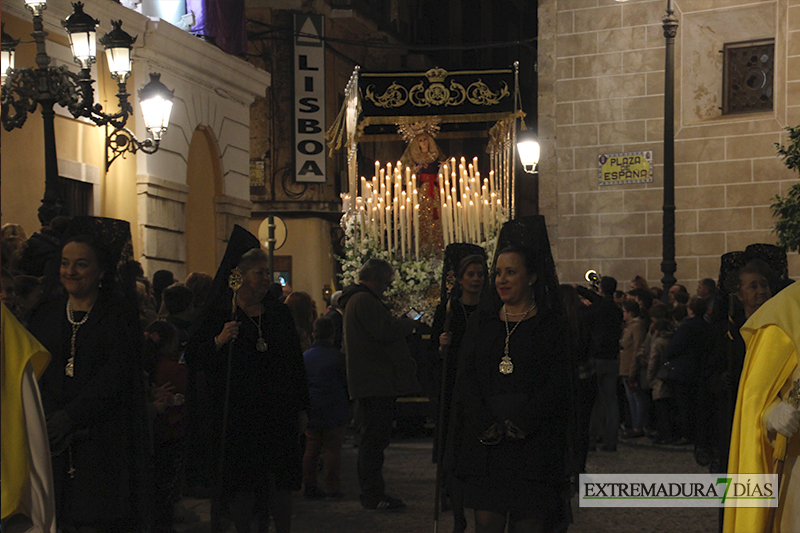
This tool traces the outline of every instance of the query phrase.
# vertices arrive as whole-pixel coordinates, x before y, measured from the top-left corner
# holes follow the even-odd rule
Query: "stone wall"
[[[548,219],[561,281],[583,283],[583,274],[589,267],[620,280],[624,289],[637,273],[653,284],[660,284],[663,184],[663,135],[665,42],[661,23],[667,3],[662,0],[632,0],[622,3],[611,0],[539,0],[539,135],[543,153],[540,168],[540,210]],[[784,194],[799,179],[778,160],[773,143],[788,141],[784,126],[800,125],[800,1],[680,0],[673,2],[679,23],[675,52],[675,132],[676,278],[693,292],[697,279],[718,276],[720,255],[755,242],[776,243],[769,204],[773,195]],[[775,103],[772,111],[724,116],[720,112],[722,85],[722,43],[775,38]],[[599,187],[597,155],[652,149],[655,165],[654,182]],[[800,276],[800,257],[790,253],[790,276]]]

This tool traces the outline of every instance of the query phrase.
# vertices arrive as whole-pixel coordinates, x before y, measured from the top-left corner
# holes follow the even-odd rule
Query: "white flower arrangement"
[[[345,286],[357,283],[359,269],[369,258],[378,258],[388,261],[395,269],[395,280],[384,295],[384,301],[395,314],[401,315],[412,308],[423,313],[421,320],[428,325],[432,325],[434,314],[440,299],[442,268],[442,257],[433,255],[426,258],[404,260],[379,246],[371,235],[365,235],[363,239],[358,239],[358,235],[364,235],[359,226],[358,217],[346,214],[342,217],[341,224],[345,233],[344,254],[338,258],[342,266],[341,282]],[[498,212],[496,224],[490,227],[485,241],[477,244],[486,251],[489,263],[492,261],[500,228],[505,221],[505,217]]]

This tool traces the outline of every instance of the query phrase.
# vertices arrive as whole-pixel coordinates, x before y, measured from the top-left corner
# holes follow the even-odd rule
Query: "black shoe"
[[[608,446],[604,444],[600,446],[597,448],[601,451],[608,452],[616,452],[618,447],[614,446]]]
[[[310,487],[306,487],[304,491],[304,497],[307,499],[322,499],[326,497],[326,493],[314,485]]]
[[[362,499],[362,507],[367,510],[386,511],[398,511],[406,508],[407,506],[402,500],[385,495],[375,500],[371,500],[367,501]]]

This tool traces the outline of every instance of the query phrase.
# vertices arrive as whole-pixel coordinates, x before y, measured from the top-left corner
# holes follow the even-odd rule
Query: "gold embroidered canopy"
[[[345,89],[345,102],[336,120],[327,133],[328,145],[331,152],[345,146],[348,153],[348,194],[343,195],[345,213],[351,207],[347,199],[354,198],[358,191],[357,144],[371,135],[385,134],[387,126],[396,126],[396,131],[408,141],[407,137],[413,125],[425,124],[446,125],[475,123],[483,137],[489,131],[486,151],[491,154],[491,168],[504,182],[508,204],[504,208],[512,210],[514,170],[516,131],[515,118],[525,116],[521,110],[518,86],[518,66],[516,62],[512,68],[499,69],[450,71],[437,67],[421,72],[366,72],[356,67]]]

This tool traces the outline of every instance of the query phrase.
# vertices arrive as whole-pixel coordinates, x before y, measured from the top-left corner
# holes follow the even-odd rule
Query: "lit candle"
[[[377,246],[378,240],[378,226],[377,219],[377,207],[373,205],[371,212],[371,224],[370,222],[372,237],[374,242]]]
[[[406,206],[406,216],[410,216],[410,212],[408,211],[409,207],[407,203],[408,197],[405,191],[401,191],[400,194],[399,205]],[[409,224],[405,231],[410,231],[410,224]],[[409,251],[411,242],[409,237],[408,241],[409,247]]]
[[[464,234],[463,229],[464,225],[463,220],[463,212],[461,203],[460,201],[456,203],[456,238],[458,242],[464,242]]]
[[[440,214],[440,218],[442,223],[442,234],[444,249],[448,246],[449,242],[448,233],[447,208],[447,203],[443,203],[442,210]]]
[[[379,170],[380,168],[380,163],[377,159],[374,164],[375,164],[375,172],[374,177],[377,178],[380,174]]]
[[[366,241],[366,234],[365,217],[364,206],[362,205],[359,211],[360,233],[361,238],[361,242]]]
[[[383,248],[385,242],[386,222],[384,216],[384,211],[385,207],[382,201],[379,200],[377,207],[378,210],[376,214],[379,218],[379,247]]]
[[[406,245],[405,218],[405,204],[400,206],[401,242],[401,246],[402,256],[404,260],[406,256]]]
[[[399,226],[397,216],[399,211],[398,198],[393,198],[392,207],[392,214],[391,218],[393,222],[393,231],[394,242],[397,247],[399,244]]]
[[[401,188],[400,183],[396,181],[394,184],[394,197],[398,199],[398,201],[400,201],[401,195]],[[398,216],[399,218],[399,213],[395,208],[394,217],[394,224],[398,224],[399,221]],[[399,205],[403,205],[403,202],[400,202]]]
[[[419,260],[420,237],[419,224],[419,204],[414,204],[414,232],[415,252],[415,256],[416,260]]]
[[[411,202],[411,198],[407,196],[405,199],[405,203],[406,209],[405,213],[407,218],[406,223],[407,239],[409,251],[409,257],[411,254],[411,247],[413,231],[412,221],[413,217],[413,205]]]
[[[484,200],[483,208],[484,218],[484,240],[488,240],[490,231],[492,227],[491,220],[491,216],[489,202],[488,200]]]
[[[476,233],[475,223],[476,221],[474,211],[475,206],[472,200],[469,200],[468,208],[469,214],[470,241],[474,243],[477,242]]]
[[[476,242],[480,242],[481,230],[481,225],[483,221],[483,217],[482,210],[483,205],[477,192],[474,192],[473,198],[475,213],[476,237]]]
[[[366,178],[363,176],[361,176],[361,195],[362,197],[366,196],[367,186]]]
[[[412,174],[411,176],[412,190],[416,191],[417,189],[417,179],[415,174]]]
[[[386,249],[392,254],[396,246],[396,239],[393,239],[391,228],[387,226],[387,244]],[[388,224],[391,219],[388,212],[391,210],[391,205],[386,207],[387,214],[386,219]]]
[[[450,243],[456,242],[454,233],[455,229],[454,218],[454,212],[452,198],[448,193],[447,198],[447,203],[448,207],[447,209],[448,231],[448,239]]]

